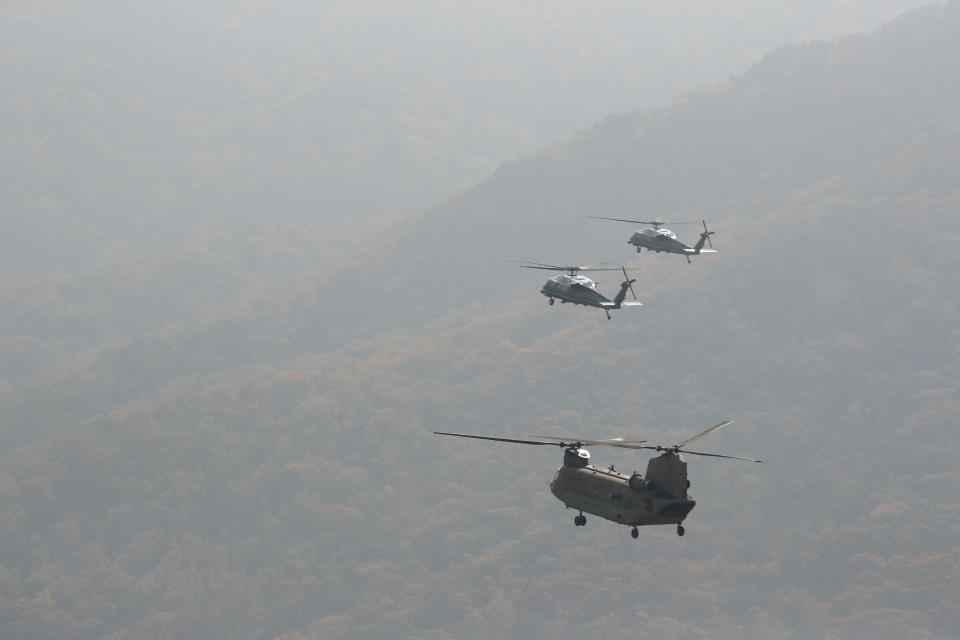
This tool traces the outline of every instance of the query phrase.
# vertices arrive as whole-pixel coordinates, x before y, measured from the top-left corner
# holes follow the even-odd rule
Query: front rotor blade
[[[433,432],[434,434],[441,435],[452,436],[501,442],[525,444],[536,445],[545,445],[564,446],[553,442],[542,442],[525,440],[491,437],[457,433],[441,432]]]
[[[572,269],[561,267],[547,266],[525,265],[518,265],[522,268],[538,269],[542,270],[561,271],[567,271]]]
[[[638,444],[647,441],[643,440],[627,440],[623,438],[616,438],[601,440],[586,439],[566,436],[527,435],[529,437],[555,441],[566,444],[574,444],[594,446],[608,446],[621,448],[636,449],[643,448]]]
[[[638,224],[660,224],[656,222],[641,221],[608,217],[588,216],[588,218],[599,219],[624,222]]]
[[[539,263],[525,260],[509,259],[505,259],[505,261],[515,262],[528,267],[537,266],[543,268],[548,268],[558,270],[563,270],[567,268],[563,266],[555,265],[544,263]]]
[[[733,459],[754,462],[763,462],[762,460],[750,459],[750,458],[726,455],[689,451],[681,449],[679,453],[722,458]]]
[[[628,219],[624,219],[608,217],[590,216],[586,216],[589,218],[624,222],[638,224],[643,224],[661,226],[667,226],[691,224],[696,224],[696,221],[673,221],[669,222],[659,221],[643,221]]]
[[[628,441],[616,443],[610,442],[598,442],[593,444],[598,445],[637,450],[639,449],[648,448],[638,443],[645,442],[647,441],[643,440],[638,440],[636,441]]]
[[[714,425],[690,438],[675,445],[677,447],[682,447],[698,439],[730,424],[734,421],[732,420],[727,420]]]
[[[600,263],[588,265],[575,266],[571,265],[557,265],[520,260],[509,259],[504,260],[517,263],[523,268],[539,269],[559,271],[605,271],[616,270],[616,267],[608,267],[608,263]]]

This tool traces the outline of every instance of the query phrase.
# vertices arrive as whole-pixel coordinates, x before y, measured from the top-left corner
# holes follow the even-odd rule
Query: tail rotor
[[[712,242],[709,237],[715,233],[708,230],[705,220],[701,220],[704,228],[704,231],[702,235],[707,241],[710,247],[712,248]]]
[[[624,266],[622,264],[621,268],[623,272],[625,278],[625,282],[626,282],[630,291],[633,296],[635,301],[638,300],[633,288],[632,285],[637,279],[631,279],[628,275]]]

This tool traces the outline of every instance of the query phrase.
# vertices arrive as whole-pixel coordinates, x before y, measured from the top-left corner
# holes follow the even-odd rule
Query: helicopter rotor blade
[[[704,229],[704,233],[706,234],[706,239],[710,247],[712,248],[712,241],[709,237],[714,234],[708,230],[707,227],[705,220],[702,220],[703,225]]]
[[[452,436],[475,439],[487,440],[501,442],[535,445],[543,445],[566,446],[560,443],[524,440],[492,437],[467,434],[444,432],[432,432],[438,435]]]
[[[529,435],[526,437],[548,440],[553,440],[566,446],[572,444],[594,446],[606,446],[631,449],[638,449],[642,448],[639,443],[647,441],[643,440],[616,438],[600,440],[585,439],[565,436]]]
[[[691,437],[675,445],[675,447],[682,447],[700,438],[724,427],[732,423],[735,420],[726,420],[714,425]]]
[[[587,272],[602,271],[613,271],[618,270],[614,267],[606,268],[601,268],[589,266],[582,267],[576,266],[566,266],[568,267],[553,266],[518,265],[522,268],[526,268],[546,270],[557,271],[579,272],[583,271]]]
[[[685,450],[680,450],[679,453],[696,455],[740,460],[759,463],[764,461],[743,457],[708,453],[691,451]]]
[[[563,267],[542,266],[528,265],[518,265],[522,268],[538,269],[542,270],[559,271],[565,271],[572,270]],[[573,269],[574,270],[578,269]]]
[[[523,260],[509,259],[504,259],[507,261],[518,263],[522,266],[529,268],[539,267],[553,269],[557,270],[561,270],[567,268],[562,266],[535,262]]]
[[[642,221],[627,219],[614,218],[610,217],[586,216],[589,218],[616,221],[631,223],[636,224],[663,224],[659,222]]]
[[[618,267],[612,266],[607,266],[611,263],[599,263],[595,264],[571,267],[567,267],[568,270],[593,272],[591,271],[616,271]]]
[[[586,216],[589,218],[624,222],[636,224],[644,224],[658,227],[668,225],[696,224],[696,221],[679,221],[667,222],[656,220],[658,221],[643,221],[628,219],[624,219],[608,217],[590,216]]]
[[[525,268],[559,271],[577,272],[582,271],[614,271],[618,268],[611,266],[606,266],[611,263],[601,263],[575,266],[571,265],[557,265],[527,261],[510,259],[505,260],[518,263],[520,267]]]

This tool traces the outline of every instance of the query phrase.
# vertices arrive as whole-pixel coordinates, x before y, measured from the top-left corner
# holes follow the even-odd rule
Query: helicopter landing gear
[[[555,301],[555,299],[553,298],[549,298],[549,305],[554,305]]]
[[[685,535],[685,530],[683,526],[679,524],[677,526],[677,535],[681,537]]]
[[[586,517],[581,513],[580,515],[576,516],[575,515],[574,522],[575,526],[585,526],[586,522]]]
[[[638,538],[639,534],[638,527],[634,526],[631,531],[631,535],[634,539]]]

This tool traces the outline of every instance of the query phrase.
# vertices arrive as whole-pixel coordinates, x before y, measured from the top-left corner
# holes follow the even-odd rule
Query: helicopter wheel
[[[677,535],[681,537],[685,535],[685,530],[683,526],[678,524],[677,529]]]
[[[575,516],[574,521],[575,526],[585,526],[586,522],[586,519],[584,515],[580,514],[581,515]]]
[[[632,528],[631,533],[632,538],[636,539],[639,536],[639,532],[636,526]]]

